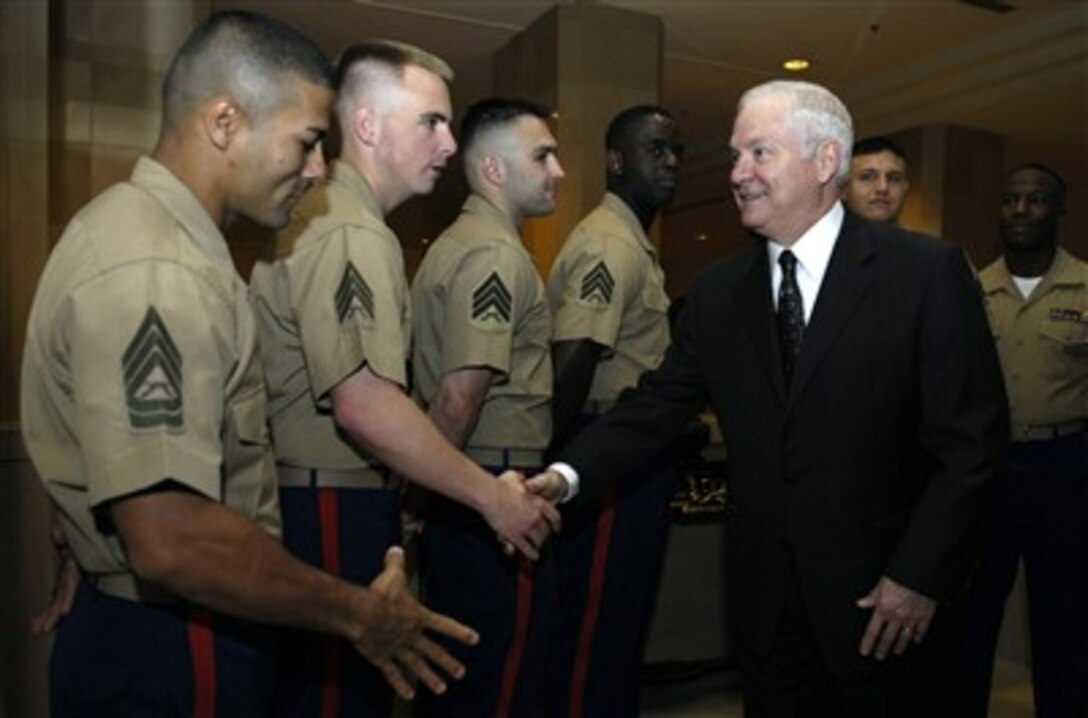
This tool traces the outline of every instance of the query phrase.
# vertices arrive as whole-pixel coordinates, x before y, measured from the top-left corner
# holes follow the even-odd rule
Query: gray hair
[[[753,102],[775,96],[784,96],[790,99],[791,107],[784,123],[799,139],[806,157],[813,157],[819,145],[827,140],[839,144],[841,152],[836,178],[841,183],[848,180],[853,136],[852,119],[845,105],[825,87],[805,81],[775,80],[754,87],[745,92],[738,103],[738,111]]]

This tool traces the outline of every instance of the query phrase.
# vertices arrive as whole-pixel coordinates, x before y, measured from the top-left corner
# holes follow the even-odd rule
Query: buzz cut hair
[[[335,76],[335,85],[338,91],[337,112],[342,113],[346,108],[353,107],[377,85],[402,80],[407,67],[414,66],[435,74],[447,83],[451,83],[456,75],[446,61],[434,54],[410,44],[386,39],[373,39],[351,45],[342,51],[337,61]]]
[[[644,119],[655,116],[660,116],[673,120],[672,114],[659,106],[648,104],[643,104],[624,109],[614,116],[607,128],[605,136],[605,150],[621,150],[623,144],[629,140],[635,129]]]
[[[330,89],[334,87],[334,71],[329,59],[314,41],[293,27],[261,14],[245,11],[232,10],[212,13],[193,29],[174,57],[164,79],[162,91],[164,129],[175,130],[186,115],[208,99],[221,95],[231,96],[255,123],[282,105],[292,86],[283,80],[292,77]]]
[[[481,137],[494,129],[508,125],[524,116],[531,116],[546,122],[552,117],[551,107],[543,103],[521,98],[486,98],[475,103],[466,110],[460,128],[460,140],[464,155],[468,156]]]
[[[1042,174],[1050,180],[1060,207],[1064,210],[1067,190],[1067,185],[1063,177],[1056,171],[1046,164],[1035,162],[1029,162],[1018,166],[1006,173],[1006,177],[1011,177],[1016,174],[1023,171],[1034,171]]]
[[[825,87],[810,82],[790,80],[773,80],[751,88],[742,95],[738,104],[738,112],[753,102],[777,96],[787,96],[792,104],[785,120],[786,124],[797,136],[807,157],[812,158],[820,144],[831,140],[841,147],[841,155],[835,178],[842,184],[848,179],[853,139],[853,124],[849,112],[841,100]]]

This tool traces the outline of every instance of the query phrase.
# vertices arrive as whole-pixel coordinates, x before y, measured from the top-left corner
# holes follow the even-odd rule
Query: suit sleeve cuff
[[[568,464],[561,462],[555,462],[547,467],[548,471],[553,471],[561,476],[566,481],[566,489],[560,497],[558,503],[564,503],[568,502],[578,495],[580,483],[578,473],[573,467]]]

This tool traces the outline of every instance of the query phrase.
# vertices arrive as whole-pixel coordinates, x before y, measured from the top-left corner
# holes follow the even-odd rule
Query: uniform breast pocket
[[[1088,322],[1082,320],[1078,321],[1070,320],[1063,321],[1051,320],[1046,322],[1040,330],[1043,340],[1063,353],[1078,357],[1088,357]]]

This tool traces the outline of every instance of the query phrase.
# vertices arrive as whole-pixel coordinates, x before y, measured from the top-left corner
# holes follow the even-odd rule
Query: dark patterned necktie
[[[785,250],[779,256],[778,261],[783,271],[778,293],[777,325],[784,372],[787,384],[789,384],[797,357],[800,353],[805,325],[803,303],[796,276],[797,259],[791,251]]]

